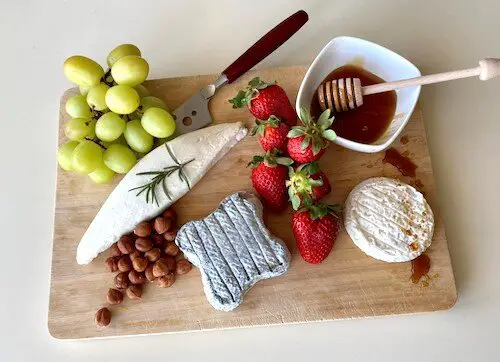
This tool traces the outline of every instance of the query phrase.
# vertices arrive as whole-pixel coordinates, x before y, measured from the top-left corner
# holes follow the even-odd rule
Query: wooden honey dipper
[[[487,80],[500,75],[500,59],[494,58],[486,58],[479,61],[478,67],[429,75],[391,82],[362,86],[359,78],[347,78],[337,79],[323,83],[319,86],[317,91],[318,99],[322,111],[329,109],[332,111],[341,112],[355,109],[363,104],[363,96],[390,91],[401,88],[419,85],[431,84],[469,77],[478,76],[480,80]]]

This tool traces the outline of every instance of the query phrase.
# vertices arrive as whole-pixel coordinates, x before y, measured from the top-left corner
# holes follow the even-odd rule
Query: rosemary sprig
[[[160,186],[167,197],[171,200],[171,196],[166,185],[166,179],[176,172],[178,172],[178,176],[181,181],[186,183],[189,189],[190,189],[189,181],[184,173],[183,168],[194,160],[194,158],[184,163],[180,163],[174,156],[167,145],[166,148],[172,158],[176,164],[164,168],[160,171],[150,171],[137,173],[138,176],[153,176],[149,182],[141,186],[130,189],[128,192],[138,190],[136,196],[140,196],[141,194],[145,193],[146,202],[156,203],[159,207],[159,203],[156,191],[157,187]]]

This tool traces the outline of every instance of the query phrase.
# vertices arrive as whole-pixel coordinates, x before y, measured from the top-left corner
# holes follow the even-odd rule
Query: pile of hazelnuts
[[[152,220],[139,223],[132,234],[122,236],[117,243],[113,244],[109,250],[111,255],[105,260],[105,267],[111,272],[118,272],[114,278],[114,288],[109,289],[106,296],[108,304],[115,305],[123,303],[125,293],[130,300],[141,300],[143,285],[148,282],[155,282],[158,287],[163,288],[171,287],[174,283],[177,275],[187,274],[192,268],[192,264],[182,256],[180,249],[174,242],[177,232],[176,223],[178,214],[171,208],[164,211],[162,215]],[[111,313],[108,308],[104,307],[97,311],[95,318],[96,324],[103,327],[109,325],[111,318]]]

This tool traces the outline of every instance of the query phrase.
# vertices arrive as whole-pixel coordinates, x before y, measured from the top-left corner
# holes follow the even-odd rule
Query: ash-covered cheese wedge
[[[112,192],[84,234],[77,248],[77,263],[82,264],[87,264],[95,258],[98,254],[107,249],[123,235],[131,232],[138,223],[156,216],[171,205],[189,191],[208,171],[217,162],[235,145],[247,135],[247,130],[241,122],[236,122],[212,126],[182,135],[153,150],[141,159],[137,164],[122,180]],[[164,173],[169,170],[174,170],[171,174],[154,186],[154,194],[147,186],[160,171]]]
[[[244,294],[256,283],[261,280],[279,276],[287,272],[290,261],[290,254],[284,243],[278,238],[272,235],[265,226],[262,217],[262,205],[260,201],[255,195],[245,192],[238,192],[224,199],[215,211],[203,219],[189,222],[182,227],[177,234],[176,242],[188,260],[200,269],[204,291],[209,302],[216,309],[224,311],[231,311],[242,303]]]
[[[411,186],[394,179],[380,177],[367,179],[356,186],[349,195],[344,206],[344,222],[346,230],[355,244],[369,256],[387,262],[403,262],[413,260],[424,252],[431,245],[434,227],[434,218],[432,210],[421,193]]]

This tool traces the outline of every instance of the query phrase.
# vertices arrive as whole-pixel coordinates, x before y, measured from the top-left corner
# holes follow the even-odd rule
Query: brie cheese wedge
[[[434,228],[434,218],[433,213],[423,195],[411,186],[397,180],[382,177],[366,179],[356,186],[349,195],[344,206],[344,222],[346,230],[355,244],[364,252],[373,258],[388,262],[403,262],[413,260],[425,251],[431,245]]]
[[[138,223],[155,217],[189,191],[208,171],[220,159],[247,134],[247,130],[241,122],[219,124],[182,135],[156,148],[141,159],[134,168],[128,172],[122,180],[112,192],[84,234],[78,246],[76,259],[79,264],[88,264],[100,253],[108,248],[122,236],[131,232]],[[137,195],[143,185],[147,185],[155,175],[137,175],[141,173],[162,171],[166,168],[174,166],[186,164],[182,167],[183,178],[177,170],[164,180],[164,185],[169,195],[166,194],[162,183],[155,186],[156,200],[150,192],[147,203],[146,198],[147,190]]]

